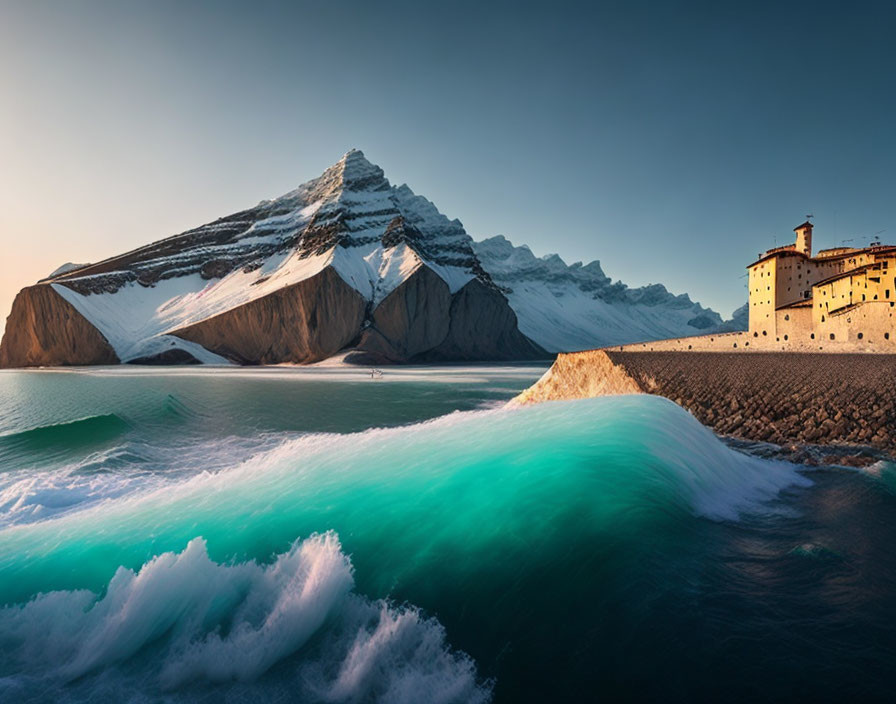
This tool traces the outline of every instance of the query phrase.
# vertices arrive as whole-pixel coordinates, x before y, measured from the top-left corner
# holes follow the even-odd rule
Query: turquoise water
[[[733,452],[680,408],[658,397],[621,397],[508,409],[502,405],[544,371],[534,367],[447,367],[387,370],[383,380],[342,369],[132,370],[0,373],[0,672],[0,701],[429,701],[738,700],[781,698],[797,687],[803,697],[888,699],[892,658],[896,573],[889,531],[896,512],[893,468],[806,470]]]

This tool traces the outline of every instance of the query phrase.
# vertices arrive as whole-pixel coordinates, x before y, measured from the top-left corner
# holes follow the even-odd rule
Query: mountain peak
[[[361,150],[353,148],[344,154],[340,160],[325,170],[321,176],[306,184],[299,189],[308,188],[306,200],[328,199],[334,197],[338,197],[345,192],[370,191],[381,191],[388,190],[391,186],[382,169],[368,160]]]
[[[368,160],[361,150],[352,148],[340,160],[337,165],[341,167],[341,176],[344,188],[353,189],[365,189],[372,184],[382,184],[386,187],[390,187],[382,169]]]

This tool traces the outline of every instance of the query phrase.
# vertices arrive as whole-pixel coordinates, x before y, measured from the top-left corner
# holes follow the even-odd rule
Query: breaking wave
[[[366,599],[354,593],[353,569],[334,532],[298,541],[266,566],[250,561],[223,565],[210,560],[204,539],[194,538],[181,553],[162,553],[135,571],[119,568],[101,595],[87,590],[59,591],[42,594],[26,604],[0,609],[0,644],[3,654],[0,700],[75,700],[192,699],[198,683],[207,698],[212,690],[225,699],[268,698],[287,692],[305,702],[484,702],[490,698],[491,683],[478,680],[475,665],[467,655],[449,649],[442,626],[413,607]],[[265,673],[279,665],[281,677],[264,679]]]

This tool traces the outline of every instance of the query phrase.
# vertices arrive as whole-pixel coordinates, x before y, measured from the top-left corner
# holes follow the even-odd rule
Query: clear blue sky
[[[762,249],[786,242],[807,212],[815,214],[817,246],[830,246],[851,237],[859,244],[883,229],[882,239],[896,241],[895,111],[896,105],[896,19],[890,3],[634,2],[591,3],[385,2],[57,2],[0,0],[0,307],[5,318],[14,292],[67,261],[92,261],[189,228],[288,190],[319,173],[351,147],[359,147],[391,177],[427,196],[478,239],[501,233],[541,254],[557,252],[568,261],[600,259],[607,273],[634,286],[659,281],[727,314],[746,298],[744,267]]]

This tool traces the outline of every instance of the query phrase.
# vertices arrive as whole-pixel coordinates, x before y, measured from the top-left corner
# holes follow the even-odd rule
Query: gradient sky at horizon
[[[0,315],[4,324],[15,293],[67,261],[97,261],[278,195],[317,175],[355,146],[397,183],[407,183],[450,217],[458,217],[476,240],[500,233],[540,255],[557,252],[567,261],[600,259],[606,273],[633,286],[659,282],[727,315],[746,299],[744,267],[761,250],[790,241],[793,227],[814,213],[817,247],[896,239],[893,118],[896,105],[896,51],[891,35],[896,14],[889,3],[596,2],[592,3],[175,2],[0,0]]]

